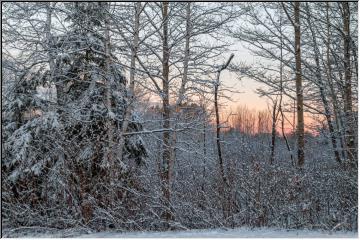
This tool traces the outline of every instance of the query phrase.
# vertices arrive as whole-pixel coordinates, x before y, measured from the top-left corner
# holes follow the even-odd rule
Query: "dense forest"
[[[164,2],[2,2],[2,148],[1,153],[2,231],[30,228],[107,230],[136,231],[152,231],[247,227],[274,227],[292,229],[357,230],[358,202],[358,118],[358,17],[357,2],[288,2],[244,3]],[[256,92],[268,101],[268,110],[251,110],[239,102],[236,111],[228,112],[226,105],[236,91],[225,84],[224,79],[231,72],[239,82],[249,78],[263,85]],[[239,43],[257,60],[252,63],[233,50]]]

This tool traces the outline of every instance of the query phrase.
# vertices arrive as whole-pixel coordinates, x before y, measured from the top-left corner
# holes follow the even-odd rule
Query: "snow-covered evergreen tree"
[[[73,224],[77,221],[87,223],[99,217],[100,211],[108,211],[130,198],[126,194],[128,188],[139,188],[133,177],[138,166],[143,163],[146,152],[140,137],[134,136],[126,138],[123,162],[117,161],[117,143],[127,103],[126,80],[122,73],[122,67],[114,62],[115,57],[110,55],[112,44],[106,34],[106,21],[109,3],[66,3],[67,19],[70,25],[67,32],[62,35],[52,36],[49,42],[55,66],[51,70],[39,69],[25,73],[16,83],[15,89],[5,107],[5,130],[3,166],[3,179],[6,186],[4,200],[6,217],[13,220],[15,224],[27,225],[36,224],[33,217],[23,214],[15,216],[15,208],[31,206],[32,213],[39,216],[39,221],[44,221],[43,217],[56,217],[60,225]],[[54,92],[38,94],[38,87],[42,85],[48,89],[55,85],[56,91],[55,102],[45,100],[45,96]],[[108,139],[109,121],[113,128],[113,144],[110,150]],[[142,126],[133,120],[129,126],[128,131],[140,131]],[[59,217],[76,216],[74,221],[61,221]],[[111,163],[109,159],[110,151],[113,158]]]

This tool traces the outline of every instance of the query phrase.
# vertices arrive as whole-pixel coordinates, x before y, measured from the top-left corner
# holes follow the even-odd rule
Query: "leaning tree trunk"
[[[325,114],[330,134],[330,138],[332,145],[335,158],[340,164],[341,160],[337,145],[336,137],[332,119],[331,116],[330,106],[326,96],[325,89],[325,85],[322,77],[321,70],[320,61],[319,59],[320,53],[317,42],[315,34],[315,32],[312,27],[310,10],[307,2],[306,5],[307,15],[307,20],[310,31],[312,36],[313,44],[314,55],[316,66],[316,76],[320,92],[320,96],[324,106]]]
[[[227,181],[226,176],[224,170],[224,165],[222,155],[221,145],[220,138],[220,127],[221,129],[220,122],[219,112],[218,101],[218,90],[219,84],[220,70],[218,73],[216,84],[215,82],[214,97],[215,114],[216,120],[216,137],[217,151],[219,163],[221,177],[222,179],[222,183],[220,189],[220,194],[222,197],[222,202],[224,219],[227,219],[229,211],[228,209],[228,205],[226,199],[227,199],[226,194],[228,189],[227,186]]]
[[[219,163],[221,177],[222,179],[222,186],[221,193],[220,193],[223,197],[223,210],[224,218],[227,219],[229,215],[230,209],[230,200],[228,195],[229,191],[229,183],[226,176],[224,169],[224,162],[222,156],[221,144],[220,139],[220,128],[221,130],[219,112],[218,101],[218,97],[220,82],[220,77],[221,71],[225,70],[234,56],[232,53],[226,64],[224,65],[218,70],[217,77],[215,84],[214,93],[214,105],[215,109],[216,125],[216,137],[217,151]]]
[[[342,120],[340,116],[340,108],[339,108],[337,95],[334,88],[334,85],[332,77],[332,71],[330,59],[330,46],[331,36],[330,25],[329,8],[329,4],[327,1],[326,6],[326,13],[327,31],[326,52],[327,77],[327,82],[328,80],[329,87],[331,94],[332,103],[334,115],[336,126],[336,135],[339,140],[341,149],[340,148],[342,158],[344,159],[345,158],[344,145],[344,140],[342,132],[343,125]]]

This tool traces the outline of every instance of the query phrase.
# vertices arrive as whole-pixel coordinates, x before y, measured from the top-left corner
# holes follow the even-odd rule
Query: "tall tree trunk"
[[[111,91],[113,78],[110,72],[111,59],[110,50],[110,33],[109,16],[105,16],[105,55],[106,55],[104,71],[104,75],[106,75],[105,81],[106,85],[105,92],[105,101],[106,107],[108,111],[108,119],[106,124],[107,126],[107,136],[108,144],[105,158],[105,162],[108,166],[109,171],[110,185],[112,186],[114,185],[115,173],[114,168],[115,170],[114,163],[114,154],[113,150],[114,146],[114,120],[110,118],[113,114],[112,109],[112,93]],[[106,3],[105,7],[109,9],[110,7],[110,3]]]
[[[45,48],[47,51],[48,60],[49,64],[49,78],[50,84],[53,83],[54,71],[56,69],[55,66],[55,60],[53,55],[52,52],[53,51],[51,31],[52,17],[52,4],[51,2],[47,2],[46,5],[46,9],[47,13],[46,20],[45,32],[46,38],[46,44]],[[50,110],[53,111],[55,111],[55,105],[53,104],[50,105]]]
[[[325,115],[327,122],[330,134],[330,139],[332,143],[332,146],[335,158],[340,164],[341,162],[340,155],[338,150],[337,145],[336,137],[332,120],[331,115],[331,113],[329,103],[327,99],[325,91],[325,87],[321,72],[320,60],[319,59],[320,53],[317,42],[315,32],[313,29],[311,21],[311,15],[308,3],[306,3],[307,17],[308,26],[310,30],[312,36],[313,44],[314,55],[316,66],[316,76],[320,92],[321,99],[323,103],[325,112]]]
[[[134,108],[135,94],[135,75],[136,61],[139,44],[140,16],[141,6],[141,2],[134,3],[135,7],[134,24],[134,33],[132,46],[131,51],[131,64],[129,82],[129,88],[128,105],[125,111],[124,117],[122,125],[121,133],[119,140],[119,159],[120,163],[124,162],[123,161],[123,152],[125,144],[125,137],[124,135],[127,131],[129,123],[131,120],[131,114]]]
[[[344,145],[344,141],[342,131],[343,125],[342,120],[340,116],[340,108],[339,108],[337,95],[334,88],[332,77],[332,71],[330,59],[330,51],[331,33],[330,28],[329,7],[329,2],[327,2],[326,5],[326,13],[327,31],[326,52],[327,74],[327,79],[331,93],[331,97],[336,126],[336,133],[337,137],[339,140],[341,149],[340,149],[342,158],[345,158]]]
[[[179,105],[181,104],[185,97],[185,90],[186,84],[188,80],[188,69],[190,53],[190,44],[191,30],[192,32],[191,25],[191,2],[188,2],[186,6],[186,30],[184,55],[183,66],[183,72],[181,84],[179,92],[179,96],[176,104]]]
[[[174,131],[171,134],[171,151],[170,160],[171,166],[174,165],[176,157],[177,132],[176,131],[177,124],[180,117],[181,112],[180,108],[185,98],[186,86],[186,84],[188,80],[188,70],[190,51],[191,24],[191,2],[186,3],[186,15],[185,46],[184,51],[183,70],[182,79],[179,91],[179,94],[175,104],[175,110],[173,120]]]
[[[354,137],[353,128],[354,130],[353,121],[354,123],[352,108],[352,95],[351,72],[350,49],[350,11],[348,2],[342,2],[343,14],[343,28],[344,40],[343,38],[344,44],[344,72],[345,81],[344,94],[345,100],[344,104],[346,120],[346,147],[348,158],[351,163],[356,159],[356,153]]]
[[[170,129],[170,113],[169,90],[169,57],[168,34],[168,23],[169,25],[168,12],[169,2],[162,2],[163,31],[162,61],[162,97],[163,129]],[[172,166],[171,159],[171,145],[170,133],[168,130],[163,132],[163,193],[165,201],[165,220],[170,224],[170,222],[174,217],[172,213],[171,206],[171,170]]]
[[[304,155],[304,124],[303,101],[303,88],[302,84],[301,61],[301,52],[300,41],[301,37],[300,26],[300,2],[295,2],[294,12],[295,18],[294,24],[295,36],[295,47],[296,69],[296,83],[297,105],[297,127],[298,149],[298,159],[297,163],[298,167],[303,167],[305,158]]]

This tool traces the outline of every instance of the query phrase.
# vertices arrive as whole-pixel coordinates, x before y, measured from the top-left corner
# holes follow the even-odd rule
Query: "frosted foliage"
[[[241,2],[15,2],[2,3],[2,99],[1,200],[2,236],[7,237],[233,237],[356,237],[358,228],[358,71],[358,35],[357,2],[269,2],[263,3]],[[263,108],[242,105],[249,101],[255,105],[255,94],[268,104]]]

